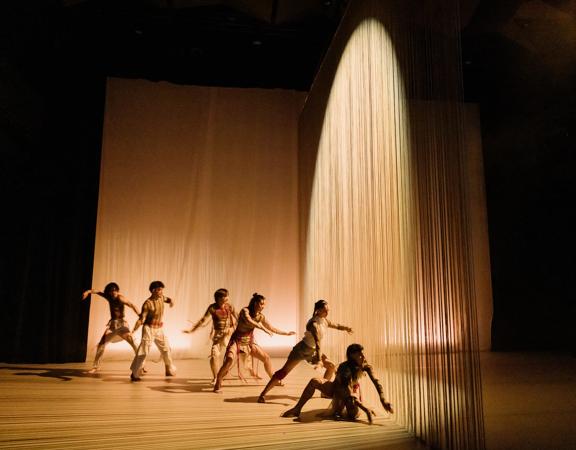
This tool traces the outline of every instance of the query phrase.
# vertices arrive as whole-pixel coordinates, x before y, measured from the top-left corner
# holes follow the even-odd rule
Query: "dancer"
[[[301,361],[306,361],[317,366],[323,366],[326,370],[324,374],[324,379],[329,380],[333,377],[335,370],[335,366],[321,350],[321,342],[326,328],[331,328],[339,330],[347,331],[350,335],[353,331],[351,327],[333,323],[327,319],[329,308],[326,300],[318,300],[315,304],[312,318],[308,321],[304,336],[300,342],[294,346],[288,357],[286,362],[280,370],[276,371],[258,398],[258,403],[265,403],[265,396],[271,389],[279,384]]]
[[[304,390],[296,406],[282,414],[282,417],[299,417],[303,407],[317,389],[327,397],[333,399],[328,417],[336,419],[344,418],[354,421],[357,417],[360,409],[366,413],[369,422],[372,423],[374,411],[364,405],[358,397],[359,391],[359,378],[366,373],[371,380],[379,394],[381,404],[387,412],[394,413],[391,404],[385,400],[382,386],[374,376],[372,367],[367,363],[363,352],[363,347],[359,344],[351,344],[346,351],[347,360],[339,365],[334,382],[319,378],[312,378]],[[343,414],[346,408],[346,415]]]
[[[211,334],[212,344],[210,358],[210,365],[213,376],[212,383],[215,383],[218,371],[218,363],[221,352],[227,347],[229,336],[234,330],[238,317],[234,308],[229,302],[229,294],[227,289],[222,288],[215,291],[214,296],[215,302],[208,307],[203,317],[189,330],[184,330],[183,333],[192,333],[205,324],[211,316],[213,326]]]
[[[214,387],[214,392],[220,392],[223,379],[231,368],[235,357],[239,357],[242,354],[248,354],[264,363],[264,367],[269,376],[273,376],[270,358],[254,341],[253,333],[255,328],[258,328],[270,335],[276,334],[290,336],[295,334],[295,331],[288,332],[282,331],[274,327],[267,321],[262,312],[265,306],[265,297],[256,293],[254,293],[249,305],[240,311],[237,327],[231,337],[226,350],[225,360],[217,375],[217,377]]]
[[[173,364],[171,356],[171,352],[168,341],[163,331],[163,323],[164,303],[168,303],[172,308],[174,305],[174,300],[163,295],[164,284],[160,281],[154,281],[150,284],[149,289],[152,295],[145,301],[142,307],[142,311],[138,320],[134,326],[133,334],[143,323],[142,338],[135,357],[131,365],[131,381],[140,381],[140,375],[153,340],[162,355],[165,365],[165,370],[166,376],[171,376],[175,375],[176,368]]]
[[[111,342],[118,342],[122,339],[129,343],[136,354],[137,347],[131,334],[128,324],[124,319],[124,315],[125,306],[129,307],[138,315],[140,314],[136,307],[121,294],[118,284],[114,282],[110,282],[105,286],[104,293],[94,289],[86,290],[82,295],[82,300],[85,300],[89,295],[94,294],[104,298],[108,303],[110,311],[110,319],[102,336],[98,344],[96,354],[93,363],[93,367],[86,373],[94,373],[99,369],[101,361],[106,345]]]

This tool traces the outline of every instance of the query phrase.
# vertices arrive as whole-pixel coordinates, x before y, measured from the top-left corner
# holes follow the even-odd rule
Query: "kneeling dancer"
[[[303,407],[317,389],[327,397],[332,399],[331,410],[329,416],[335,419],[345,418],[351,420],[356,420],[360,409],[365,412],[370,423],[372,423],[374,412],[363,404],[358,397],[359,385],[359,380],[366,372],[379,394],[381,404],[387,412],[394,413],[391,404],[385,400],[382,386],[374,376],[372,367],[366,363],[361,344],[351,344],[346,351],[347,360],[339,365],[334,382],[318,378],[311,379],[302,394],[296,406],[282,414],[282,417],[299,417]]]

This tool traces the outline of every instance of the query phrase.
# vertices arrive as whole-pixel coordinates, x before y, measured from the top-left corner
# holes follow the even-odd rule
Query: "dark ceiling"
[[[11,38],[7,49],[20,66],[40,63],[39,71],[48,70],[54,63],[75,64],[113,76],[168,81],[181,84],[278,88],[307,90],[342,16],[346,2],[342,0],[263,0],[257,1],[235,0],[224,1],[160,0],[66,0],[59,2],[18,2],[7,25]],[[62,61],[50,61],[52,57]]]
[[[347,0],[46,0],[20,0],[12,2],[10,14],[4,14],[4,39],[0,54],[28,73],[36,73],[40,78],[58,64],[112,76],[163,80],[183,84],[278,88],[308,90],[347,5]],[[478,97],[483,74],[495,64],[510,65],[519,70],[509,52],[531,56],[529,71],[536,76],[573,76],[576,59],[576,0],[460,0],[465,75],[470,98]]]

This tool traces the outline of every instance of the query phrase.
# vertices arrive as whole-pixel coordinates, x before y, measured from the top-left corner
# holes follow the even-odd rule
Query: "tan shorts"
[[[310,363],[313,363],[313,358],[316,353],[316,349],[309,347],[304,341],[300,341],[299,343],[295,345],[288,356],[289,361],[299,360],[304,360]]]

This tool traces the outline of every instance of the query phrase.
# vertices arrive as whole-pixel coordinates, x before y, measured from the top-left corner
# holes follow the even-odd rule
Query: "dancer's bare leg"
[[[121,337],[125,340],[126,340],[133,349],[136,355],[138,349],[137,345],[136,345],[132,335],[130,334],[128,334]]]
[[[217,375],[213,391],[216,392],[220,392],[221,390],[222,381],[232,366],[234,361],[233,357],[228,354],[225,358],[224,362]]]
[[[336,371],[336,367],[335,364],[330,361],[326,356],[327,355],[322,355],[321,360],[322,365],[326,369],[323,377],[324,377],[325,380],[330,381],[334,376]],[[326,393],[321,393],[321,397],[324,398],[331,398],[325,394]]]
[[[373,416],[375,416],[375,411],[365,406],[359,399],[353,398],[353,405],[350,405],[349,409],[347,401],[347,408],[350,419],[354,420],[357,416],[358,412],[358,409],[360,409],[366,413],[368,422],[371,424],[373,423]]]
[[[257,369],[255,369],[255,362],[254,358],[249,357],[250,363],[249,367],[246,360],[245,366],[247,366],[249,372],[252,377],[258,380],[260,380],[263,378],[257,374]]]
[[[258,399],[258,403],[265,403],[265,395],[274,387],[280,384],[281,380],[286,376],[299,364],[301,360],[296,359],[292,360],[287,360],[282,368],[273,374],[273,375],[260,395]]]
[[[211,355],[210,360],[210,367],[212,372],[213,378],[213,382],[215,383],[217,378],[218,372],[218,363],[217,358],[213,355]]]
[[[110,332],[107,328],[107,331],[103,335],[100,340],[97,347],[96,354],[94,360],[92,369],[88,370],[87,373],[91,374],[96,373],[99,369],[100,363],[106,346],[113,336],[113,332]]]
[[[324,355],[322,355],[322,357],[321,361],[325,369],[326,369],[324,375],[324,379],[330,381],[334,376],[336,371],[336,367],[334,363],[333,363]]]
[[[87,373],[92,374],[97,372],[99,368],[99,363],[103,355],[105,349],[106,343],[101,341],[98,345],[93,365],[93,367],[85,373]]]
[[[330,386],[322,386],[325,384],[332,383],[320,378],[312,378],[309,382],[305,388],[299,400],[295,406],[282,414],[282,417],[299,417],[302,409],[305,404],[313,397],[314,393],[317,389],[324,391],[328,394]]]
[[[273,376],[273,372],[271,362],[269,355],[262,350],[258,345],[254,344],[252,346],[251,352],[251,356],[263,362],[265,370],[271,379]]]
[[[218,373],[220,355],[222,350],[223,350],[223,346],[219,343],[215,343],[213,342],[209,361],[212,374],[213,376],[212,383],[213,385],[216,381]]]

